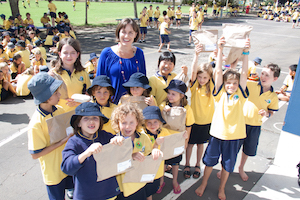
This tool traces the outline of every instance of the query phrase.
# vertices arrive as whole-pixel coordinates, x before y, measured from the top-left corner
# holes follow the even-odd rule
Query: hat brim
[[[75,128],[74,123],[78,117],[79,116],[98,116],[102,118],[104,124],[105,124],[110,120],[100,112],[88,112],[90,113],[86,113],[85,115],[75,115],[77,114],[72,115],[70,122],[70,125],[74,128]]]
[[[94,83],[96,84],[92,84],[92,86],[91,86],[87,89],[87,93],[91,96],[93,96],[92,91],[92,90],[94,86],[107,87],[111,88],[113,93],[112,95],[116,94],[115,93],[115,90],[110,84],[106,83],[99,83],[101,84]]]
[[[151,89],[150,92],[152,89],[150,85],[146,84],[143,84],[139,82],[133,82],[129,81],[125,83],[122,85],[127,91],[130,91],[130,87],[141,87],[145,89],[149,89],[149,88]]]
[[[164,124],[166,124],[166,122],[162,117],[157,114],[146,114],[148,115],[144,115],[144,119],[147,120],[155,119],[159,120]]]
[[[50,92],[50,94],[44,94],[46,93],[40,94],[41,98],[38,98],[34,97],[34,102],[37,106],[38,105],[47,101],[54,93],[61,85],[63,82],[63,81],[55,79],[54,81],[49,88]],[[41,73],[45,73],[47,72],[43,72]]]
[[[98,58],[100,57],[96,56],[94,56],[90,58],[89,61],[93,60],[95,58],[99,59]]]

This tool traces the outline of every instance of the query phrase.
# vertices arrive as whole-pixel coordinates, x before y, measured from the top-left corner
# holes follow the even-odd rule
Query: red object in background
[[[250,8],[249,4],[246,8],[246,14],[248,14],[250,9]]]

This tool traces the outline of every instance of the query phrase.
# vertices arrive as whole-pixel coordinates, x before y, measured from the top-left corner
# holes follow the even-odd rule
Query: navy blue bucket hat
[[[95,54],[97,53],[92,53],[91,52],[89,61],[94,60],[92,59],[96,58],[98,59],[99,57]]]
[[[253,61],[259,64],[260,65],[261,65],[262,59],[260,57],[256,57]]]
[[[187,92],[187,88],[186,84],[182,81],[181,80],[177,80],[173,79],[174,80],[171,80],[167,88],[163,89],[167,92],[168,92],[168,89],[178,92],[182,94],[185,94]]]
[[[31,92],[34,97],[34,102],[37,106],[38,105],[47,101],[54,93],[60,86],[63,82],[64,81],[54,79],[54,78],[49,75],[48,73],[44,72],[40,72],[31,79],[28,83],[28,88]]]
[[[115,90],[111,84],[110,78],[108,76],[104,75],[102,75],[95,77],[93,80],[92,85],[88,88],[87,93],[88,91],[88,94],[92,96],[92,89],[94,86],[109,87],[112,89],[113,93],[113,95],[115,94]]]
[[[149,86],[149,81],[147,77],[142,73],[139,72],[135,72],[137,73],[132,74],[127,82],[122,85],[128,92],[129,94],[130,92],[130,87],[141,87],[145,89],[150,89],[150,92],[152,89],[150,85]]]
[[[164,119],[162,117],[161,112],[159,108],[160,107],[154,106],[147,106],[147,107],[143,109],[143,115],[145,120],[149,120],[154,119],[160,120],[164,125],[166,123]]]
[[[98,116],[102,118],[105,124],[106,123],[107,123],[109,119],[104,116],[101,112],[99,106],[95,103],[87,102],[85,102],[81,104],[75,109],[75,114],[71,116],[70,125],[74,128],[75,128],[74,123],[78,116]]]

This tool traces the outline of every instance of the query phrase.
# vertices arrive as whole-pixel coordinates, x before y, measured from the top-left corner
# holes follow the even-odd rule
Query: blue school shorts
[[[243,152],[248,156],[255,156],[256,154],[258,144],[259,140],[259,138],[261,131],[261,126],[256,126],[246,125],[246,133],[247,137],[245,139],[240,141],[240,149],[243,144]]]
[[[169,43],[170,41],[169,36],[164,34],[162,36],[161,34],[161,39],[162,43]]]
[[[207,143],[209,141],[210,137],[209,131],[210,131],[211,124],[207,124],[203,125],[193,124],[192,127],[190,136],[188,144],[200,144]]]
[[[179,163],[180,163],[182,159],[182,155],[178,155],[180,156],[177,156],[173,158],[166,160],[165,159],[165,164],[168,165],[173,165],[171,166],[179,165]]]
[[[159,179],[155,179],[152,183],[147,183],[145,187],[146,195],[148,197],[156,193],[159,188],[160,184],[160,178],[157,178]]]
[[[189,34],[191,37],[192,32],[197,31],[195,30],[190,30]]]
[[[156,21],[157,23],[158,20],[159,19],[154,17],[154,21]]]
[[[73,189],[74,187],[73,180],[71,176],[68,176],[62,180],[59,184],[55,185],[46,185],[48,194],[49,200],[64,200],[65,198],[65,189]]]
[[[143,34],[147,34],[147,27],[140,27],[140,33]]]
[[[152,22],[152,17],[149,17],[149,21]]]
[[[144,187],[140,189],[136,192],[127,197],[126,198],[123,194],[123,192],[118,195],[116,199],[117,200],[146,200],[147,196],[146,195],[145,185]]]
[[[203,158],[203,162],[206,166],[211,167],[215,166],[218,163],[220,155],[222,155],[222,159],[221,163],[223,168],[228,172],[233,172],[236,161],[237,155],[239,150],[239,146],[240,140],[221,140],[212,136],[207,147]]]
[[[51,18],[55,18],[56,20],[56,13],[54,12],[50,12],[50,14]]]

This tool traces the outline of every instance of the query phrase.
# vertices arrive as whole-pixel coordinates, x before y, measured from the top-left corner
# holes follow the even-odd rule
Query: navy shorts
[[[168,19],[173,20],[174,20],[174,18],[176,17],[172,16]]]
[[[154,18],[154,22],[155,20],[157,23],[158,19],[159,18]]]
[[[149,17],[149,21],[152,22],[152,17]]]
[[[221,163],[223,168],[228,172],[233,172],[236,161],[237,155],[239,150],[239,146],[240,140],[221,140],[212,136],[210,139],[203,158],[203,162],[206,166],[211,167],[215,166],[218,163],[220,155],[222,155],[222,159]]]
[[[216,10],[213,10],[213,14],[216,14]]]
[[[192,33],[193,32],[197,30],[190,30],[189,35],[190,33],[190,37]]]
[[[181,19],[176,19],[176,21],[181,21]]]
[[[293,20],[293,23],[296,23],[297,21],[298,20]]]
[[[143,34],[147,34],[147,27],[140,27],[140,33]]]
[[[169,36],[164,34],[165,35],[161,35],[161,39],[162,43],[169,43],[170,41]]]
[[[182,155],[179,155],[179,156],[166,160],[165,159],[165,164],[168,165],[179,165],[179,163],[180,163],[182,159]]]
[[[116,199],[117,200],[146,200],[147,198],[146,194],[145,185],[144,187],[140,189],[136,192],[127,197],[124,196],[123,192],[118,195]]]
[[[211,124],[202,125],[194,124],[193,123],[190,136],[188,144],[201,144],[206,143],[208,142],[210,138],[210,134],[209,133]]]
[[[62,180],[59,184],[55,185],[46,185],[48,194],[49,200],[64,200],[65,198],[65,189],[74,189],[73,180],[71,176],[68,176]]]
[[[246,125],[246,131],[247,137],[243,140],[240,141],[240,149],[243,144],[243,151],[246,155],[250,156],[254,156],[256,155],[257,147],[259,142],[259,138],[261,131],[261,126],[256,126]]]
[[[10,96],[11,92],[9,90],[5,90],[3,87],[1,90],[1,99],[0,100],[2,101],[6,99]]]
[[[156,193],[159,188],[160,184],[160,178],[157,178],[159,179],[155,179],[152,183],[147,183],[145,187],[146,195],[148,197]]]
[[[54,12],[50,12],[50,14],[51,18],[55,18],[56,20],[56,13]]]

